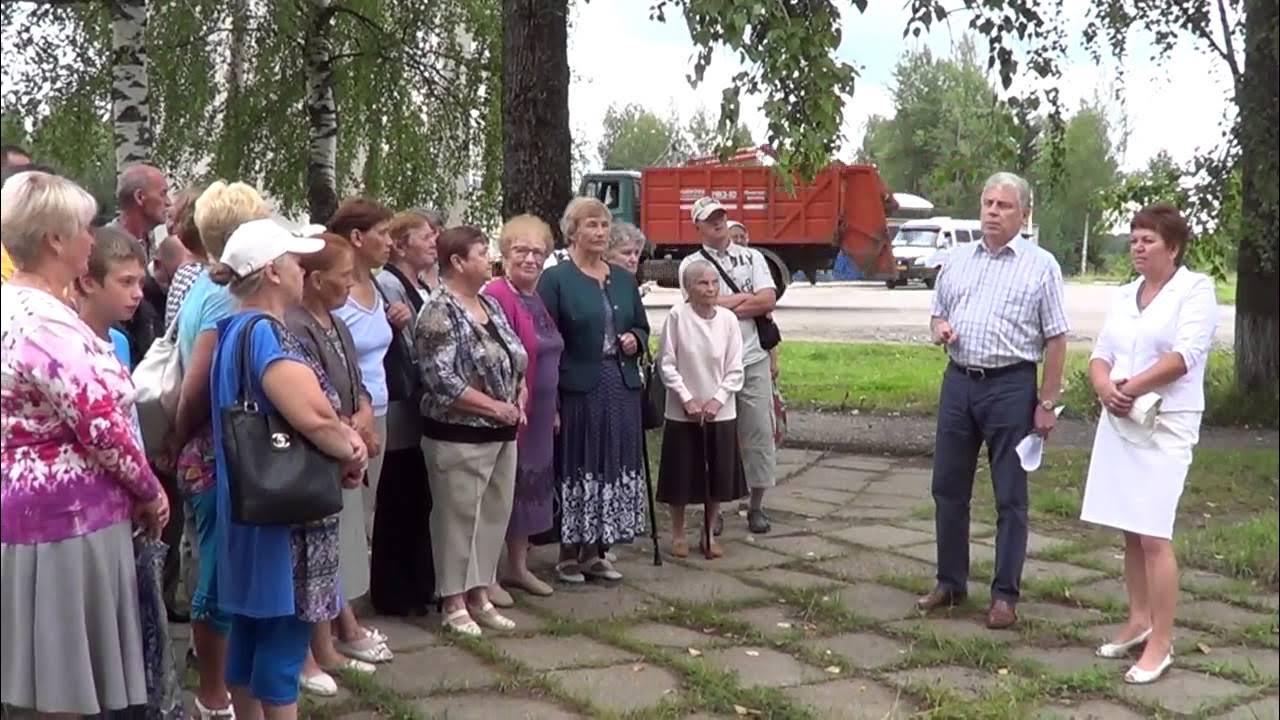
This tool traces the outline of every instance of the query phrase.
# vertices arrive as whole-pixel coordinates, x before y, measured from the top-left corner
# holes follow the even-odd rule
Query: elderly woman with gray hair
[[[618,265],[637,277],[642,255],[646,245],[646,239],[643,233],[634,224],[624,221],[614,220],[610,227],[610,236],[607,254],[607,259],[611,264]],[[651,288],[651,283],[645,282],[638,287],[642,297],[648,293]]]
[[[558,476],[561,503],[560,528],[561,553],[556,568],[557,580],[568,583],[584,583],[587,576],[613,582],[622,578],[605,556],[610,544],[630,542],[645,529],[647,498],[643,469],[640,356],[648,341],[648,322],[634,276],[606,260],[611,216],[607,207],[595,198],[577,197],[569,203],[561,224],[569,245],[569,260],[544,271],[536,287],[566,344],[560,362],[559,399]]]
[[[697,260],[685,266],[680,283],[687,293],[687,301],[672,308],[665,319],[658,360],[659,373],[667,390],[667,397],[657,500],[672,506],[672,554],[679,558],[688,557],[689,550],[685,532],[685,506],[692,504],[705,504],[703,536],[699,546],[707,559],[720,558],[724,552],[711,533],[711,518],[718,516],[720,504],[747,496],[746,482],[738,440],[735,396],[744,386],[743,339],[735,313],[717,305],[720,281],[718,271],[707,261]]]
[[[169,518],[169,504],[136,436],[131,408],[135,387],[109,342],[98,337],[66,302],[66,289],[87,271],[93,240],[88,227],[98,208],[92,196],[73,182],[44,172],[28,171],[10,176],[0,192],[0,238],[17,269],[0,291],[0,392],[2,439],[0,454],[0,655],[0,704],[36,714],[90,715],[147,703],[147,687],[131,519],[138,518],[149,535],[157,538]]]

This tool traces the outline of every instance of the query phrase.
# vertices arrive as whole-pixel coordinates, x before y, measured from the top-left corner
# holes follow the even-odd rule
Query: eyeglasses
[[[520,258],[531,256],[538,258],[546,258],[546,251],[542,249],[516,246],[511,249],[511,253],[513,257]]]

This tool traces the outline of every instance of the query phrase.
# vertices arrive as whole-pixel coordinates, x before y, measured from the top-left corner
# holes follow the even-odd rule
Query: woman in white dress
[[[1131,221],[1130,254],[1140,278],[1122,287],[1100,333],[1090,364],[1091,381],[1104,409],[1095,437],[1081,515],[1084,521],[1123,530],[1125,541],[1125,571],[1129,605],[1129,622],[1096,651],[1102,657],[1121,658],[1145,642],[1143,653],[1124,675],[1126,683],[1141,684],[1156,681],[1172,663],[1172,633],[1178,590],[1178,570],[1171,539],[1178,503],[1198,436],[1204,401],[1204,373],[1218,314],[1213,280],[1180,265],[1190,236],[1186,221],[1174,207],[1159,203],[1140,210]],[[1136,400],[1141,408],[1158,396],[1160,403],[1153,427],[1129,418]]]

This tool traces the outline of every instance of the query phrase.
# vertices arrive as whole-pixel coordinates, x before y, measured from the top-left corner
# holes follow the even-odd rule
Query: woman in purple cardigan
[[[501,582],[540,596],[552,595],[552,587],[532,574],[527,567],[529,537],[552,528],[555,485],[553,454],[553,440],[559,424],[557,410],[559,362],[564,342],[535,288],[545,260],[552,248],[552,232],[546,223],[533,215],[520,215],[509,220],[500,232],[499,245],[503,260],[504,274],[487,285],[484,292],[498,302],[520,339],[529,357],[526,376],[528,385],[527,423],[520,428],[517,440],[518,456],[513,509],[508,528],[506,564],[499,572]],[[501,599],[510,603],[510,596],[499,586],[490,589],[489,596],[496,605]]]

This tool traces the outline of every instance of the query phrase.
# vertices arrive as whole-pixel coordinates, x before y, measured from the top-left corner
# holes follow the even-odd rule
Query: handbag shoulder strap
[[[730,276],[711,254],[706,251],[705,247],[700,250],[700,254],[707,260],[712,263],[724,280],[727,285],[735,295],[741,292]]]
[[[415,315],[420,312],[424,303],[420,294],[415,291],[408,278],[398,267],[390,262],[382,267],[382,272],[387,272],[397,279],[404,289],[407,298],[414,311]],[[384,291],[383,296],[389,306],[390,302],[386,297]]]
[[[253,330],[258,323],[265,320],[274,324],[274,320],[267,313],[260,313],[245,322],[238,340],[237,354],[240,365],[241,384],[239,396],[242,404],[247,405],[253,402],[252,394],[251,347]]]
[[[393,328],[393,342],[397,343],[405,354],[405,359],[414,362],[414,350],[410,345],[404,333]],[[411,288],[397,268],[389,264],[383,267],[383,272],[392,269],[393,274],[406,290],[406,296],[412,295]],[[384,290],[375,278],[372,283],[377,292],[382,299],[385,313],[392,303]],[[415,317],[421,309],[420,304],[414,307]],[[409,300],[411,305],[415,305],[412,296]]]

